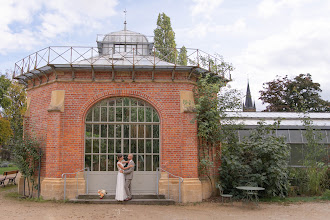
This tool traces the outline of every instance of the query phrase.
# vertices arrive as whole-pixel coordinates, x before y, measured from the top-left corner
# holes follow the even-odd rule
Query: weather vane
[[[124,29],[126,32],[126,24],[127,24],[126,20],[126,16],[127,12],[126,7],[124,11],[123,11],[125,14]]]

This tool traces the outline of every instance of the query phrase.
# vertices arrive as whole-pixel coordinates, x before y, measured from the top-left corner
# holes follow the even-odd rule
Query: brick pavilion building
[[[14,78],[27,86],[27,111],[25,117],[25,130],[43,141],[43,156],[41,170],[41,196],[46,199],[60,199],[65,198],[72,199],[81,194],[96,194],[98,189],[106,189],[110,195],[115,193],[116,177],[116,155],[133,153],[136,166],[133,183],[133,195],[144,194],[164,194],[177,201],[180,195],[182,202],[197,202],[208,196],[210,189],[198,177],[197,126],[193,121],[194,115],[192,111],[194,103],[193,90],[199,75],[210,71],[209,65],[200,63],[200,57],[209,55],[197,49],[187,49],[188,63],[181,66],[173,57],[177,57],[178,50],[173,48],[155,48],[149,37],[126,29],[121,31],[99,36],[97,40],[97,47],[49,47],[32,54],[15,64]],[[19,189],[22,190],[22,180]]]

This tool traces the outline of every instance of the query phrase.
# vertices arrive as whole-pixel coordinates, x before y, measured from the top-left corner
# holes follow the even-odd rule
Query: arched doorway
[[[134,156],[134,160],[136,164],[132,186],[133,194],[147,194],[156,192],[156,184],[157,179],[156,168],[159,167],[160,155],[160,122],[158,113],[151,105],[144,101],[139,99],[128,97],[117,97],[115,98],[109,98],[101,101],[96,104],[88,111],[85,122],[85,167],[89,167],[91,171],[89,174],[89,193],[96,193],[98,189],[105,189],[111,194],[115,194],[116,180],[117,175],[116,158],[116,154],[122,154],[126,156],[131,152]]]

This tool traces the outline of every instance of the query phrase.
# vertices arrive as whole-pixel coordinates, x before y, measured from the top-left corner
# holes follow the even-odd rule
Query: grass
[[[330,199],[326,197],[320,196],[311,196],[309,197],[290,197],[282,198],[278,197],[266,198],[260,198],[261,203],[262,202],[279,203],[290,203],[305,202],[309,202],[326,201],[330,201]]]
[[[11,167],[1,167],[0,170],[0,175],[4,175],[2,174],[7,171],[11,171],[18,170],[18,167],[17,166],[13,166]]]

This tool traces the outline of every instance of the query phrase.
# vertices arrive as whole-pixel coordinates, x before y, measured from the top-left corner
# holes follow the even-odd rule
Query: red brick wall
[[[151,82],[151,73],[136,72],[136,82],[131,82],[131,75],[127,73],[116,74],[116,78],[117,82],[106,81],[91,81],[91,73],[85,72],[76,72],[76,80],[87,80],[77,82],[70,80],[71,72],[58,74],[58,81],[46,84],[46,77],[42,78],[43,85],[39,86],[39,81],[35,80],[35,87],[29,82],[28,97],[31,97],[30,112],[30,116],[26,127],[32,129],[35,134],[46,142],[44,152],[44,159],[42,165],[42,176],[49,177],[60,177],[62,173],[78,171],[84,167],[84,120],[88,110],[96,103],[105,98],[123,96],[135,97],[144,100],[149,103],[158,111],[161,122],[161,167],[166,170],[174,174],[187,178],[198,178],[197,159],[197,128],[196,123],[191,122],[194,116],[194,113],[180,113],[180,90],[192,91],[194,87],[193,83],[187,80],[188,73],[176,73],[174,82],[171,82],[171,73],[155,73],[155,82]],[[51,92],[54,90],[65,90],[65,107],[64,112],[49,112],[47,111],[51,98]],[[106,80],[111,79],[111,73],[102,72],[95,74],[97,80],[101,79]],[[52,74],[50,80],[56,78]],[[126,82],[121,82],[122,78]]]

